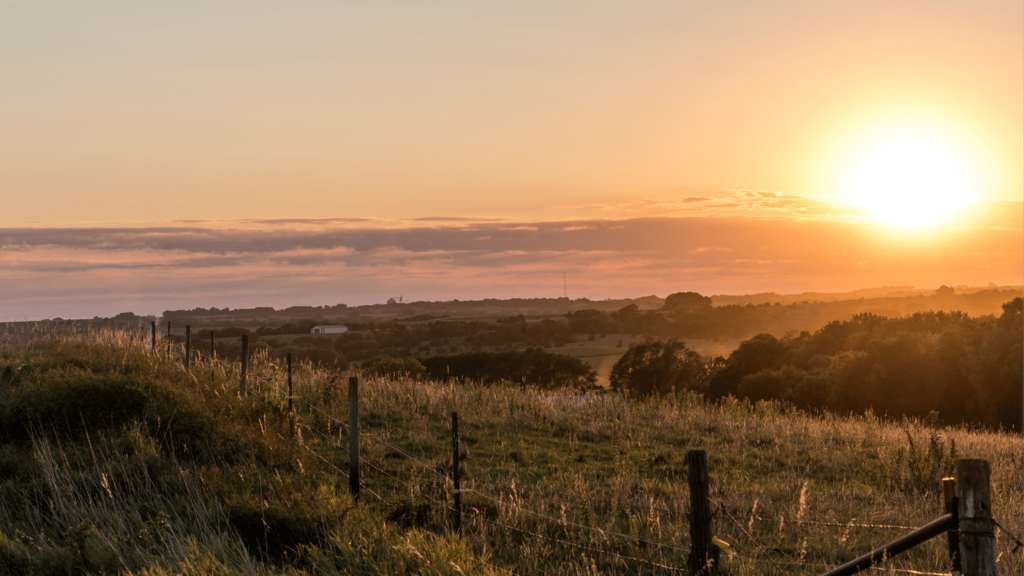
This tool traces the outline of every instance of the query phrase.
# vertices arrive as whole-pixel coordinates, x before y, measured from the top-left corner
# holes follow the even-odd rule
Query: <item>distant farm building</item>
[[[342,325],[321,325],[311,328],[311,335],[320,335],[341,334],[349,332],[349,327]]]

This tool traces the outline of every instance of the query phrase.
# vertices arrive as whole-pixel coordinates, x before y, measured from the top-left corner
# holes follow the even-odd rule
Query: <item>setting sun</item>
[[[853,164],[847,179],[848,192],[855,202],[868,210],[880,219],[899,226],[918,227],[933,224],[951,215],[960,207],[973,202],[973,175],[965,159],[951,147],[935,139],[913,136],[901,136],[882,141],[867,149]]]

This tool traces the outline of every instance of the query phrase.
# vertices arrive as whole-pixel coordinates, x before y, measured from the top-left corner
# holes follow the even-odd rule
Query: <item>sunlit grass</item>
[[[984,458],[992,464],[994,512],[1006,529],[1021,534],[1022,438],[1011,434],[955,428],[936,430],[916,421],[891,422],[872,416],[807,415],[774,403],[706,402],[690,394],[642,401],[535,391],[515,386],[444,385],[385,378],[360,381],[363,494],[355,505],[347,490],[347,374],[297,365],[293,374],[298,436],[290,439],[285,370],[262,355],[252,359],[247,400],[237,397],[237,365],[199,359],[189,374],[160,344],[154,354],[126,332],[53,335],[41,332],[0,336],[0,413],[9,432],[0,459],[0,565],[13,573],[134,573],[139,574],[310,573],[532,574],[536,573],[593,574],[671,573],[686,566],[688,493],[684,457],[687,449],[702,448],[709,454],[717,538],[730,545],[722,564],[729,574],[820,573],[906,532],[860,525],[919,526],[941,515],[939,481],[957,457]],[[459,411],[463,466],[464,516],[462,539],[448,533],[450,482],[441,474],[451,462],[450,414]],[[83,400],[73,405],[61,400],[105,386],[140,392],[146,401],[114,418]],[[948,572],[944,539],[936,539],[892,560],[891,567],[931,572]],[[1021,556],[1001,534],[997,544],[1000,574],[1020,574]],[[27,421],[32,433],[21,436],[13,430]]]

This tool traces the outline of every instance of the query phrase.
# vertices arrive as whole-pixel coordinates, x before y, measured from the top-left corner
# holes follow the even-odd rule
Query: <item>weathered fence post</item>
[[[718,557],[718,549],[712,543],[711,521],[712,515],[709,493],[709,480],[707,458],[704,450],[691,450],[687,452],[685,460],[688,468],[688,478],[690,491],[691,517],[690,521],[691,549],[689,560],[689,571],[692,576],[709,576],[715,574]]]
[[[295,434],[295,425],[293,409],[293,404],[292,365],[292,355],[289,351],[286,356],[287,369],[288,403],[290,437],[294,438]]]
[[[352,375],[349,379],[349,466],[350,491],[353,496],[354,500],[358,501],[360,483],[359,480],[359,429],[358,406],[358,377]]]
[[[454,513],[453,526],[455,533],[461,536],[461,525],[462,513],[461,504],[460,481],[459,458],[460,458],[459,449],[458,417],[457,411],[452,411],[452,462],[453,494],[453,509]]]
[[[185,351],[184,366],[186,371],[190,371],[191,345],[191,336],[190,325],[186,325],[185,332]]]
[[[213,385],[215,381],[215,372],[213,364],[214,359],[215,355],[214,335],[212,327],[210,333],[210,357],[209,357],[211,373],[211,385]]]
[[[961,560],[964,576],[996,576],[995,531],[991,510],[990,466],[987,461],[979,459],[962,459],[958,461],[956,482],[959,493],[958,511],[959,517]]]
[[[247,394],[247,371],[248,349],[248,335],[241,335],[241,359],[240,370],[239,393],[240,397],[244,399]]]
[[[955,478],[951,478],[947,477],[942,479],[943,496],[945,511],[954,516],[954,527],[947,531],[947,538],[948,548],[951,565],[951,570],[952,576],[960,576],[962,572],[960,549],[958,510],[958,500],[956,482]]]
[[[151,320],[151,351],[155,353],[156,351],[156,322]]]
[[[170,358],[171,344],[171,323],[172,322],[168,321],[167,326],[167,347],[166,358],[168,359]]]

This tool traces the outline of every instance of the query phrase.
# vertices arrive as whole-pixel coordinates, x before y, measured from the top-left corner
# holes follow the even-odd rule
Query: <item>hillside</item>
[[[490,387],[365,378],[360,384],[362,495],[357,505],[347,493],[346,373],[295,366],[294,412],[288,412],[285,367],[258,354],[248,372],[248,399],[238,397],[238,365],[197,359],[188,373],[177,358],[150,352],[123,332],[99,331],[86,335],[6,334],[0,342],[0,435],[0,572],[32,574],[228,574],[508,574],[591,574],[678,573],[688,550],[686,449],[703,448],[709,454],[715,536],[728,546],[722,561],[727,574],[818,574],[942,514],[938,483],[959,457],[988,459],[993,469],[993,512],[1006,530],[1021,535],[1023,441],[1016,435],[955,427],[935,429],[915,420],[885,421],[875,416],[808,415],[775,403],[707,402],[692,393],[640,401],[599,395],[583,397],[500,384]],[[450,460],[450,414],[459,412],[465,513],[462,539],[447,528],[450,485],[443,476]],[[943,540],[934,540],[890,562],[896,569],[947,572]],[[1001,532],[997,543],[999,574],[1021,574],[1021,555]],[[289,417],[297,422],[294,439],[289,433]]]

